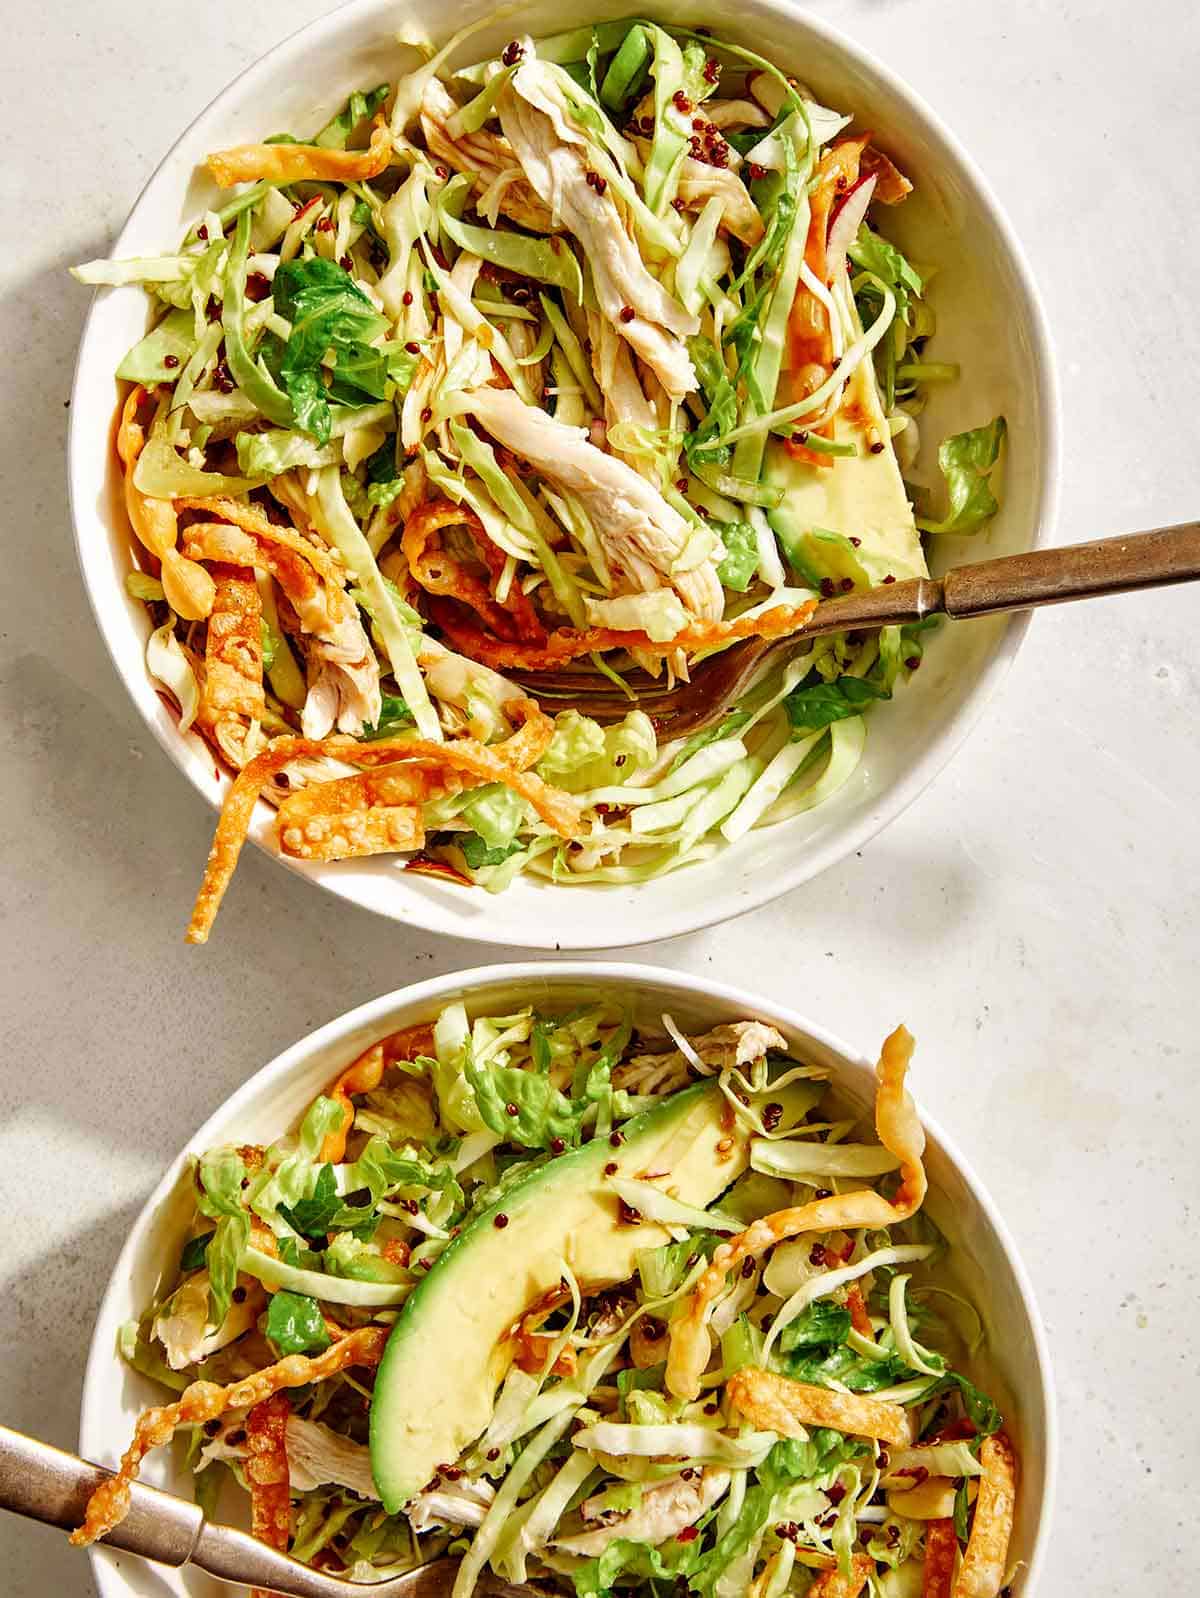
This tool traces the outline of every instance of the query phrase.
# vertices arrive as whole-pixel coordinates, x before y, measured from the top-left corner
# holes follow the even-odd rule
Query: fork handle
[[[192,1563],[225,1581],[300,1598],[341,1598],[345,1585],[278,1552],[233,1527],[207,1523],[201,1510],[193,1503],[140,1483],[131,1485],[130,1509],[124,1519],[102,1540],[102,1544],[174,1568]],[[0,1507],[68,1532],[82,1524],[90,1495],[113,1472],[0,1425]]]
[[[1082,544],[1032,551],[951,569],[942,580],[944,610],[949,617],[961,619],[1143,589],[1200,579],[1200,521]]]
[[[73,1455],[0,1425],[0,1507],[68,1532],[83,1523],[87,1502],[94,1490],[113,1473]],[[132,1487],[129,1514],[105,1540],[105,1544],[175,1568],[190,1561],[204,1525],[204,1516],[196,1505],[139,1483]]]

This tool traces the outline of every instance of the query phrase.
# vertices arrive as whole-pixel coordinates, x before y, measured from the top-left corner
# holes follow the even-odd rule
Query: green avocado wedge
[[[882,407],[872,362],[868,356],[852,374],[832,429],[835,443],[854,446],[856,454],[821,468],[792,456],[781,439],[772,438],[767,445],[763,476],[768,485],[783,492],[781,504],[766,514],[794,571],[817,587],[826,576],[836,581],[846,576],[878,585],[888,576],[898,579],[928,575],[922,544]]]
[[[747,1139],[730,1121],[727,1103],[714,1082],[689,1087],[626,1123],[618,1148],[603,1136],[533,1172],[510,1188],[452,1241],[406,1300],[391,1333],[376,1379],[370,1417],[370,1452],[373,1475],[386,1511],[393,1515],[487,1428],[510,1357],[508,1334],[527,1309],[560,1282],[564,1260],[587,1292],[633,1276],[638,1252],[669,1242],[669,1233],[656,1223],[623,1223],[609,1178],[613,1174],[654,1181],[684,1202],[702,1207],[711,1204],[747,1167]]]

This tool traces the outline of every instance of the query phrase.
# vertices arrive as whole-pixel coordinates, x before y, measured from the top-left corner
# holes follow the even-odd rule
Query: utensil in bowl
[[[1043,538],[1053,515],[1058,469],[1057,417],[1052,358],[1046,326],[1022,251],[980,172],[924,102],[863,48],[788,0],[747,0],[734,12],[697,0],[689,19],[770,56],[810,85],[823,102],[853,110],[860,126],[874,128],[917,187],[895,218],[896,242],[922,259],[938,260],[938,337],[962,364],[963,378],[932,396],[920,430],[929,441],[1003,413],[1008,421],[1008,474],[1002,508],[982,542],[947,539],[933,555],[934,571],[976,553],[1022,552]],[[715,859],[637,886],[613,884],[581,894],[523,876],[496,897],[398,869],[386,856],[320,865],[287,859],[284,864],[350,902],[428,931],[502,945],[566,950],[627,947],[632,930],[643,943],[692,931],[763,904],[847,857],[904,810],[950,758],[1003,676],[1024,634],[1023,617],[949,630],[898,701],[873,713],[869,758],[830,803],[772,828],[757,829]],[[395,43],[395,0],[361,0],[319,18],[250,67],[214,101],[170,151],[138,201],[112,252],[119,257],[160,253],[211,197],[197,171],[209,151],[253,140],[278,127],[316,128],[364,84],[395,77],[402,60]],[[145,333],[145,296],[136,288],[100,291],[84,332],[72,398],[69,476],[80,563],[98,624],[134,705],[169,755],[210,803],[220,804],[228,781],[201,738],[182,734],[144,669],[149,617],[123,590],[131,546],[110,442],[117,393],[113,373],[128,348]],[[438,40],[487,13],[473,0],[447,6],[429,0],[409,0],[405,24]],[[521,11],[520,26],[536,37],[598,20],[595,8],[534,0]],[[480,57],[507,41],[515,22],[500,17],[472,40],[469,51]],[[275,812],[260,804],[250,835],[267,844]]]
[[[331,1022],[292,1047],[246,1082],[192,1138],[167,1172],[129,1233],[97,1318],[84,1386],[79,1450],[89,1458],[114,1462],[143,1406],[162,1400],[157,1386],[117,1360],[116,1345],[121,1325],[138,1317],[159,1291],[163,1264],[178,1258],[194,1208],[189,1158],[224,1143],[269,1143],[299,1121],[313,1099],[356,1056],[381,1037],[432,1018],[460,998],[471,1014],[507,1014],[525,1004],[567,1009],[605,997],[630,1005],[638,1023],[660,1027],[664,1011],[686,1032],[751,1015],[775,1026],[802,1057],[829,1070],[851,1113],[869,1112],[874,1100],[874,1063],[787,1006],[721,983],[646,965],[575,960],[501,965],[439,977],[373,1001]],[[1026,1564],[1025,1593],[1032,1598],[1051,1501],[1057,1443],[1048,1354],[1031,1288],[1003,1221],[966,1160],[926,1114],[921,1115],[928,1136],[924,1162],[930,1181],[929,1216],[951,1242],[959,1288],[971,1298],[988,1330],[991,1359],[981,1377],[1005,1410],[1022,1466],[1011,1557]],[[223,1598],[224,1589],[197,1577],[158,1570],[93,1549],[95,1577],[102,1598]],[[186,1490],[187,1472],[164,1451],[148,1458],[142,1478],[177,1491]],[[918,1045],[914,1094],[922,1103],[922,1056]]]
[[[317,1570],[274,1549],[232,1526],[209,1522],[196,1504],[137,1482],[131,1486],[131,1507],[125,1519],[102,1541],[104,1545],[177,1570],[190,1564],[224,1582],[297,1598],[339,1598],[364,1591],[363,1585]],[[0,1425],[0,1508],[69,1532],[82,1522],[89,1496],[112,1473],[74,1455]],[[443,1558],[369,1587],[375,1598],[449,1598],[459,1560]],[[534,1588],[483,1581],[480,1590],[499,1598],[534,1598]]]
[[[815,636],[860,629],[913,624],[935,615],[964,620],[1200,579],[1200,523],[1191,523],[1088,543],[1027,552],[949,569],[941,578],[908,579],[824,600],[804,627],[780,639],[747,639],[692,667],[690,681],[671,683],[639,673],[626,674],[625,681],[663,739],[683,738],[717,723],[768,665],[784,662]],[[575,709],[603,723],[621,720],[630,711],[631,699],[615,690],[610,679],[591,669],[509,674],[551,710]]]

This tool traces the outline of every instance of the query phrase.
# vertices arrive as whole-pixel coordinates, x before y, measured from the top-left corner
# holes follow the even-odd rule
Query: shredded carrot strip
[[[846,1289],[847,1303],[854,1329],[864,1337],[873,1338],[873,1330],[863,1294],[860,1285],[856,1282],[851,1282]]]
[[[871,136],[867,134],[841,139],[827,150],[818,164],[815,185],[810,195],[810,221],[805,247],[805,263],[820,282],[828,283],[828,232],[835,201],[857,181],[861,157]],[[800,399],[819,387],[832,369],[832,340],[828,314],[823,304],[801,283],[789,318],[789,363],[794,397]],[[832,468],[835,457],[809,449],[794,439],[787,439],[784,446],[793,457],[820,468]],[[814,430],[821,436],[832,436],[832,423],[826,423]]]

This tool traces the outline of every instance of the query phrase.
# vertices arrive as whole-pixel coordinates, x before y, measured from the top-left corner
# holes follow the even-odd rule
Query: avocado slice
[[[490,1424],[497,1389],[511,1359],[506,1336],[528,1308],[559,1283],[564,1258],[586,1290],[625,1281],[635,1273],[637,1252],[669,1242],[667,1230],[654,1223],[626,1224],[619,1217],[617,1196],[608,1183],[609,1165],[625,1176],[649,1179],[661,1174],[663,1188],[687,1203],[706,1207],[747,1168],[747,1138],[730,1120],[727,1103],[714,1081],[683,1090],[626,1123],[619,1148],[602,1136],[520,1179],[450,1243],[404,1303],[389,1338],[376,1379],[370,1417],[370,1455],[374,1478],[387,1513],[395,1513],[430,1481],[440,1464],[453,1462]]]
[[[871,356],[861,361],[848,382],[833,428],[835,442],[855,444],[856,456],[835,458],[831,467],[817,467],[790,455],[782,441],[772,438],[767,445],[763,479],[785,494],[780,505],[766,514],[792,567],[817,587],[822,577],[837,579],[862,572],[873,585],[890,575],[898,579],[928,575],[923,548],[883,410]],[[857,569],[847,570],[844,549],[826,536],[830,532],[859,540],[851,549]],[[850,294],[843,275],[839,288],[844,301]],[[856,311],[851,324],[861,331]]]

